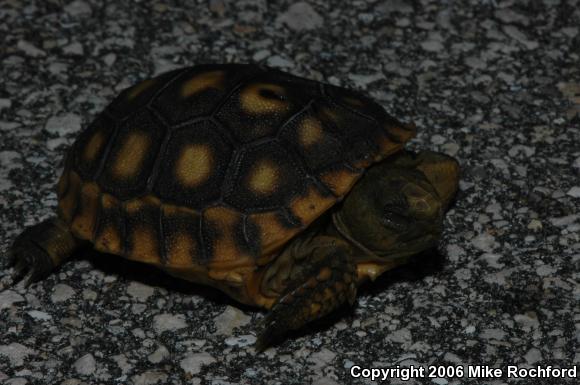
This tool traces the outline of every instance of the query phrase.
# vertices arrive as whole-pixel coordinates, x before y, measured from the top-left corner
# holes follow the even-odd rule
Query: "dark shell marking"
[[[402,125],[371,100],[353,91],[308,80],[258,65],[204,65],[173,71],[142,82],[122,92],[90,126],[80,134],[68,155],[65,170],[59,183],[59,214],[71,227],[76,236],[93,241],[97,249],[153,264],[180,267],[207,265],[227,267],[265,263],[278,248],[308,225],[347,193],[366,167],[401,149],[403,143],[414,135],[414,128]]]

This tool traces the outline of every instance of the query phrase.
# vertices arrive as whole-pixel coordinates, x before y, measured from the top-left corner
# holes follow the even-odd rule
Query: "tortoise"
[[[457,189],[459,167],[455,159],[429,150],[418,154],[405,150],[403,145],[417,133],[414,125],[400,123],[375,102],[356,91],[314,81],[255,64],[209,64],[178,69],[141,82],[121,92],[78,137],[65,156],[64,167],[58,186],[58,215],[22,231],[10,248],[15,281],[35,282],[43,278],[84,246],[155,266],[177,278],[215,287],[241,303],[267,309],[256,344],[261,351],[287,333],[354,301],[358,286],[407,261],[411,255],[435,246],[442,232],[443,216]]]

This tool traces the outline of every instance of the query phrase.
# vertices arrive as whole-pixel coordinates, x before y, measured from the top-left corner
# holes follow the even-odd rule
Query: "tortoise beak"
[[[417,159],[419,163],[417,167],[425,176],[436,190],[442,201],[442,205],[444,211],[448,208],[458,189],[459,182],[460,168],[458,162],[453,158],[443,154],[430,151],[425,151],[418,154]]]

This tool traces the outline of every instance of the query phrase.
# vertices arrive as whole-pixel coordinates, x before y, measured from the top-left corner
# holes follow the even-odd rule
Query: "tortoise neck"
[[[381,260],[380,256],[375,253],[366,247],[361,243],[353,237],[347,226],[345,225],[339,212],[332,213],[332,220],[327,231],[330,234],[338,236],[350,244],[356,250],[363,254],[359,257],[355,257],[356,259],[367,260]]]

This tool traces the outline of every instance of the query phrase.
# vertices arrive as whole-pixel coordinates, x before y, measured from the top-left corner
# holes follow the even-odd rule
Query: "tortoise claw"
[[[8,267],[13,267],[11,287],[20,282],[27,286],[46,277],[58,266],[65,260],[69,258],[75,250],[79,249],[84,243],[73,236],[67,225],[63,223],[57,218],[52,218],[35,225],[27,228],[16,238],[7,253]]]
[[[14,247],[8,254],[8,267],[12,267],[13,271],[10,278],[11,281],[10,286],[14,286],[21,282],[22,282],[25,287],[29,287],[33,283],[38,281],[45,277],[53,270],[52,261],[46,252],[38,247],[30,247],[27,249],[20,247]]]
[[[259,353],[263,352],[271,346],[275,342],[284,334],[285,330],[282,325],[277,322],[275,317],[271,311],[257,323],[257,330],[259,330],[258,336],[254,346],[255,350]]]

